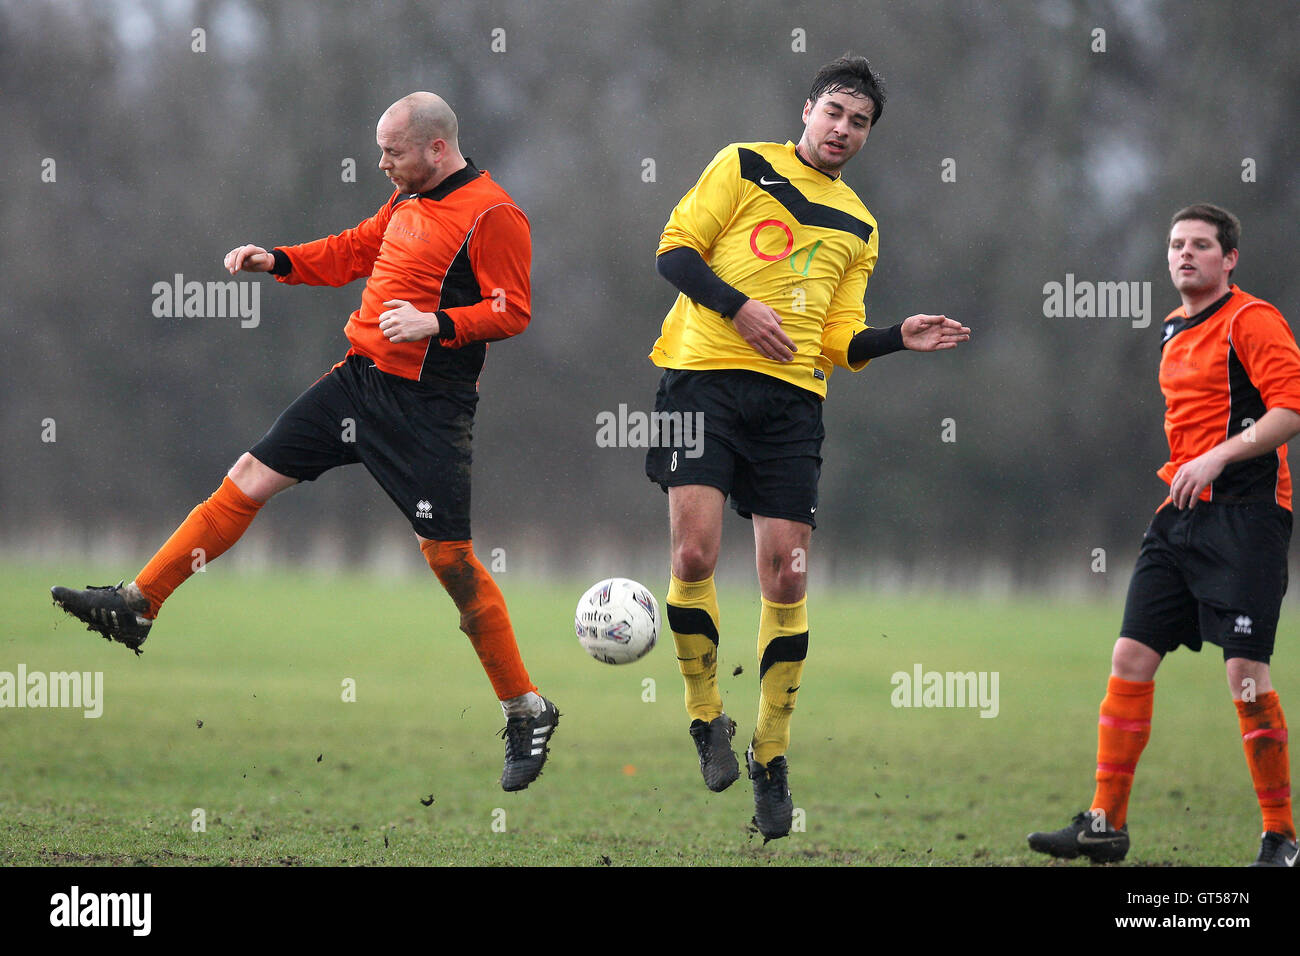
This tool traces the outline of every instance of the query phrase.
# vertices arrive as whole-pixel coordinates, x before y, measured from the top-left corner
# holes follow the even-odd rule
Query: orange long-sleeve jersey
[[[396,192],[372,217],[341,233],[307,243],[276,247],[276,278],[284,283],[337,286],[368,276],[359,308],[352,313],[344,329],[351,346],[347,355],[365,355],[383,372],[420,381],[477,382],[489,342],[519,334],[529,323],[531,243],[528,219],[503,188],[471,163],[426,193],[412,195]],[[436,337],[415,342],[391,343],[377,325],[390,300],[405,300],[421,311],[438,313],[440,329]]]
[[[1166,403],[1165,426],[1171,457],[1157,474],[1169,483],[1182,465],[1250,427],[1268,410],[1280,406],[1300,413],[1300,349],[1287,322],[1274,306],[1233,286],[1226,296],[1191,318],[1180,308],[1165,318],[1159,381]],[[1224,501],[1270,500],[1290,510],[1292,488],[1285,444],[1270,453],[1228,465],[1214,482],[1200,494],[1202,500]]]

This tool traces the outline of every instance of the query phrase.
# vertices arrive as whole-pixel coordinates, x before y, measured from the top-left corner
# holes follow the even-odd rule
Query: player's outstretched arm
[[[224,265],[228,272],[233,275],[240,271],[263,272],[270,272],[274,266],[275,259],[272,253],[262,247],[252,244],[245,244],[233,249],[225,256]]]
[[[1269,410],[1254,424],[1203,454],[1185,463],[1178,469],[1170,483],[1170,496],[1173,503],[1179,509],[1194,507],[1202,491],[1218,478],[1228,464],[1257,457],[1271,452],[1300,434],[1300,413],[1280,406]]]
[[[920,314],[909,317],[897,325],[885,328],[870,327],[856,333],[848,343],[846,359],[850,367],[857,368],[867,361],[902,350],[931,351],[950,349],[970,338],[970,329],[945,316]]]
[[[925,352],[951,349],[970,339],[970,329],[959,322],[942,315],[917,314],[909,317],[901,323],[902,342],[906,349]]]

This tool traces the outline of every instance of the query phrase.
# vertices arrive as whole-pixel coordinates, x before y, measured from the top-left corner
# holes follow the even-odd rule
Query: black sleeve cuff
[[[277,247],[271,250],[274,260],[274,264],[270,274],[277,276],[286,276],[290,274],[292,270],[292,264],[290,259],[286,253],[281,249]]]
[[[439,328],[436,337],[439,341],[453,338],[456,333],[453,319],[448,315],[446,311],[440,310],[435,313],[438,320]]]
[[[721,280],[696,251],[686,247],[674,247],[657,256],[656,263],[657,272],[692,300],[729,318],[733,317],[750,297]]]
[[[868,328],[854,335],[847,351],[848,362],[852,365],[905,349],[900,324],[887,328]]]

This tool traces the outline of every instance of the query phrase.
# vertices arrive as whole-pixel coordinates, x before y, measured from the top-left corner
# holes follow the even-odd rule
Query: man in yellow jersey
[[[731,741],[737,725],[724,713],[716,678],[719,620],[713,577],[720,546],[724,501],[753,522],[762,606],[759,624],[759,715],[746,760],[755,798],[755,824],[767,841],[789,834],[793,805],[786,777],[789,728],[807,648],[806,563],[817,506],[823,399],[832,367],[861,370],[872,358],[899,350],[938,351],[969,339],[969,329],[943,315],[915,315],[887,330],[866,326],[863,295],[878,254],[877,223],[839,174],[879,119],[886,98],[877,75],[863,57],[846,56],[824,66],[815,77],[802,114],[804,129],[800,142],[731,144],[720,151],[670,216],[659,245],[656,269],[680,291],[649,357],[665,370],[656,397],[656,422],[667,428],[647,454],[646,471],[669,495],[673,567],[666,609],[686,687],[686,705],[704,779],[710,791],[723,791],[740,776]]]

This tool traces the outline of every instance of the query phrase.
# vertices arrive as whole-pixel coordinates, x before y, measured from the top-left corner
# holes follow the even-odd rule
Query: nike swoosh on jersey
[[[834,229],[856,236],[864,242],[868,241],[874,229],[871,224],[859,219],[840,209],[811,201],[794,184],[784,180],[764,183],[765,179],[776,179],[775,170],[765,158],[755,151],[743,147],[738,149],[741,178],[759,185],[803,225]]]

